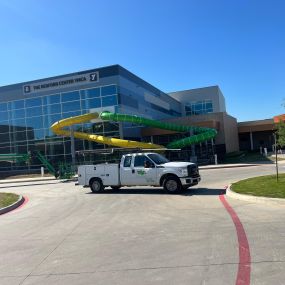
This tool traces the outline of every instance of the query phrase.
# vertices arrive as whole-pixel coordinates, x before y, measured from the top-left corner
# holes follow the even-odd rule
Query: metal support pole
[[[71,126],[70,129],[71,144],[71,148],[72,164],[72,168],[74,171],[75,167],[75,146],[74,137],[74,133],[73,126]]]
[[[276,179],[278,183],[279,180],[278,165],[277,148],[277,142],[276,133],[274,133],[275,148],[275,156],[276,170]]]
[[[192,144],[191,147],[191,154],[190,161],[196,163],[197,161],[197,157],[195,151],[195,144]],[[190,136],[193,136],[194,134],[193,130],[191,128],[190,132]]]
[[[250,133],[250,141],[251,151],[253,151],[253,136],[251,131]]]

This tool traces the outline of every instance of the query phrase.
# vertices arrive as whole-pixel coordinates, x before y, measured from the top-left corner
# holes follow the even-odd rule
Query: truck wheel
[[[180,180],[177,177],[173,176],[168,176],[164,181],[163,185],[164,189],[170,193],[176,193],[182,190],[180,189],[182,188]]]
[[[103,191],[104,189],[104,187],[101,180],[99,179],[94,179],[90,181],[90,186],[91,190],[93,193],[97,193]]]
[[[115,190],[115,191],[120,189],[122,187],[118,186],[111,186],[112,189]]]

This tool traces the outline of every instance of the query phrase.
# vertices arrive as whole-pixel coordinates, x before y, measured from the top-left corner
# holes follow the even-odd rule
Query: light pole
[[[279,181],[278,166],[277,151],[277,139],[276,132],[273,133],[274,137],[275,151],[275,156],[276,172],[276,178],[277,182]]]

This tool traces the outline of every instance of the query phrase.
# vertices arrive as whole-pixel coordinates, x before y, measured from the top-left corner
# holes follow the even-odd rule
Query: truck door
[[[140,186],[153,185],[157,185],[157,170],[155,166],[151,160],[147,157],[144,155],[136,155],[134,158],[132,174],[135,184],[132,185],[135,185]]]
[[[132,165],[132,161],[133,157],[132,155],[126,155],[124,158],[124,160],[121,165],[120,170],[120,175],[121,185],[126,186],[131,185],[135,185],[134,182],[133,175],[132,171],[133,171]]]

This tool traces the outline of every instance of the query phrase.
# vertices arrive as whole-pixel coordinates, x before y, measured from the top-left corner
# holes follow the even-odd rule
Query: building
[[[184,125],[214,128],[219,132],[215,139],[215,147],[214,151],[211,146],[209,142],[202,143],[187,149],[192,151],[191,156],[195,155],[199,158],[208,161],[213,155],[213,151],[221,159],[224,157],[225,153],[236,151],[239,150],[237,120],[226,113],[225,99],[219,87],[217,86],[212,86],[208,87],[179,91],[169,93],[170,96],[181,103],[182,113],[181,117],[169,118],[165,119],[165,121]],[[142,130],[142,134],[145,140],[152,140],[154,143],[163,144],[170,142],[175,137],[180,138],[183,134],[176,133],[169,131],[150,128],[146,128]]]
[[[269,119],[253,121],[239,122],[238,125],[239,140],[240,150],[260,151],[260,147],[261,149],[267,148],[268,151],[272,151],[274,143],[274,136],[273,134],[276,130],[276,126],[273,118]]]
[[[9,153],[26,153],[30,151],[38,150],[43,154],[53,163],[60,161],[71,161],[71,139],[54,136],[50,129],[51,124],[61,119],[107,108],[114,112],[134,114],[156,119],[169,118],[181,115],[181,104],[170,96],[118,65],[114,65],[75,73],[0,87],[0,154]],[[140,139],[140,128],[128,123],[113,123],[105,122],[98,124],[87,124],[75,126],[77,130],[99,134],[106,136],[115,137]],[[75,140],[75,150],[86,150],[105,147],[88,141]],[[11,165],[11,168],[16,169],[26,168],[26,165],[19,166]],[[0,171],[10,170],[3,167]]]
[[[13,153],[26,153],[36,150],[40,151],[52,164],[56,164],[60,161],[70,162],[72,157],[71,139],[67,137],[59,137],[52,133],[50,126],[55,122],[62,119],[90,112],[99,112],[104,110],[141,116],[157,120],[163,120],[179,124],[216,128],[219,133],[214,140],[191,147],[185,150],[191,155],[183,157],[187,159],[192,156],[208,158],[217,152],[220,158],[226,153],[239,150],[238,127],[236,119],[227,114],[224,96],[218,86],[209,87],[172,92],[168,94],[160,90],[119,65],[113,65],[100,68],[26,82],[0,87],[0,154]],[[148,128],[127,123],[99,122],[95,123],[91,122],[87,124],[74,126],[74,130],[99,134],[105,136],[127,139],[147,141],[160,144],[164,144],[174,139],[189,135],[158,129]],[[106,147],[90,141],[75,140],[75,150],[90,150]],[[27,165],[11,163],[10,165],[0,166],[0,171],[27,169]],[[39,168],[39,162],[33,161],[29,168]]]

